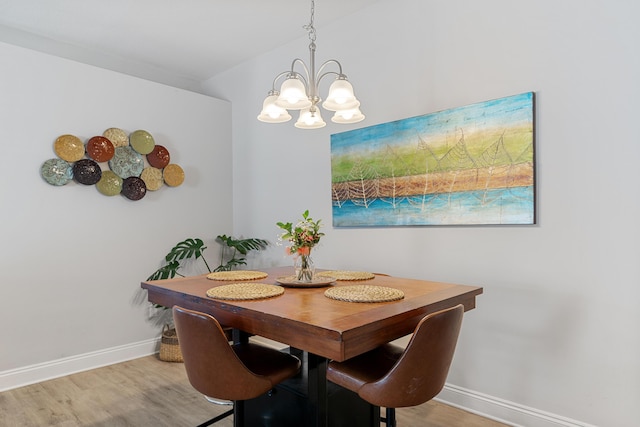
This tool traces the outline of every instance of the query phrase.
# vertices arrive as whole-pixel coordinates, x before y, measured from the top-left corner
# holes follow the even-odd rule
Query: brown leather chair
[[[243,343],[230,345],[224,332],[217,320],[210,315],[176,306],[173,306],[173,316],[188,378],[193,387],[211,400],[230,400],[235,402],[235,408],[198,426],[207,426],[235,412],[236,424],[243,425],[241,406],[243,401],[257,397],[267,392],[280,382],[293,376],[298,372],[301,364],[299,359],[289,354],[270,348],[252,343]]]
[[[374,405],[386,408],[386,417],[381,418],[388,427],[396,427],[395,408],[414,406],[427,402],[437,395],[443,388],[454,353],[462,321],[464,310],[462,305],[428,315],[419,322],[406,349],[388,343],[371,351],[343,362],[330,361],[327,370],[327,379],[358,394],[364,400]]]

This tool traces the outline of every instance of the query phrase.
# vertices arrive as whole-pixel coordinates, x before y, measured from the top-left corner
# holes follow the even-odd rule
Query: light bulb
[[[335,111],[356,108],[361,104],[356,98],[354,94],[352,85],[348,82],[344,76],[340,76],[331,85],[329,89],[329,93],[326,100],[322,104],[324,108],[331,111]]]
[[[333,94],[334,98],[334,102],[341,105],[345,103],[350,95],[347,90],[341,89],[337,89]]]
[[[307,97],[306,89],[302,81],[298,78],[294,76],[286,79],[281,86],[280,90],[280,94],[275,103],[279,108],[292,109],[298,110],[309,107],[311,106],[311,102]]]
[[[350,120],[353,117],[355,110],[348,110],[343,112],[342,112],[341,116],[346,120]]]
[[[345,124],[356,123],[362,121],[366,117],[362,113],[359,108],[337,111],[332,118],[332,122],[336,123]]]
[[[300,115],[298,120],[295,124],[295,127],[305,129],[315,129],[320,128],[325,126],[326,124],[322,118],[319,110],[317,109],[312,113],[308,107],[307,109],[301,110]]]
[[[279,117],[280,116],[280,112],[273,108],[268,111],[269,118],[270,117],[273,119],[275,119]]]
[[[263,108],[258,116],[258,120],[269,123],[279,123],[287,121],[291,119],[291,117],[286,109],[278,107],[275,103],[277,96],[275,91],[271,91],[265,99],[263,103]]]

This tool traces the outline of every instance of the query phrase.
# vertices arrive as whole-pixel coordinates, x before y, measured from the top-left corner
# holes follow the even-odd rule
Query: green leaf
[[[161,280],[170,278],[174,278],[180,265],[177,261],[174,261],[162,267],[155,271],[152,275],[147,278],[147,281]]]
[[[193,238],[189,238],[179,243],[164,257],[167,262],[171,262],[179,260],[188,259],[195,257],[196,259],[202,256],[202,252],[206,249],[202,240],[198,238],[194,239]]]
[[[229,247],[235,249],[242,254],[245,255],[252,250],[263,250],[268,246],[269,242],[265,240],[261,239],[252,238],[246,239],[235,239],[231,236],[221,235],[217,236],[217,240],[221,241]]]
[[[285,223],[281,222],[277,222],[278,227],[288,232],[289,233],[293,232],[292,231],[293,224],[291,222]]]
[[[247,265],[245,258],[234,258],[227,262],[226,264],[218,266],[214,271],[229,271],[233,270],[233,268],[238,266],[241,265]]]

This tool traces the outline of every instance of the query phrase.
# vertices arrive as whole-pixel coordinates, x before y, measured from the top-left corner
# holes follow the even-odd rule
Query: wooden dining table
[[[477,296],[483,293],[482,287],[403,278],[379,274],[368,280],[339,280],[324,286],[302,287],[284,286],[284,293],[275,297],[251,300],[227,300],[208,297],[207,290],[239,281],[211,280],[205,275],[143,282],[141,287],[147,290],[149,301],[166,307],[177,305],[211,314],[222,324],[243,332],[245,336],[260,336],[289,346],[290,351],[303,359],[303,367],[299,376],[281,386],[277,393],[245,402],[237,419],[244,420],[242,427],[255,425],[333,427],[343,426],[360,427],[378,426],[380,421],[380,408],[368,404],[352,393],[326,382],[326,367],[329,360],[343,361],[412,333],[416,325],[426,315],[461,303],[467,311],[475,308]],[[329,288],[365,285],[400,291],[402,298],[385,302],[352,302],[329,298],[324,294]],[[294,273],[292,267],[278,267],[261,270],[268,276],[252,282],[282,286],[279,280]]]

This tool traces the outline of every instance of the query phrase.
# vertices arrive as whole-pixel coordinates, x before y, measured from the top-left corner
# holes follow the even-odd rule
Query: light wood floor
[[[210,403],[191,387],[187,379],[183,364],[161,362],[154,355],[0,393],[0,426],[19,427],[61,426],[120,427],[128,426],[137,427],[182,427],[195,426],[230,408]],[[418,407],[397,409],[397,419],[399,427],[504,427],[505,425],[435,402],[429,402]],[[214,425],[222,427],[232,427],[232,417]]]

